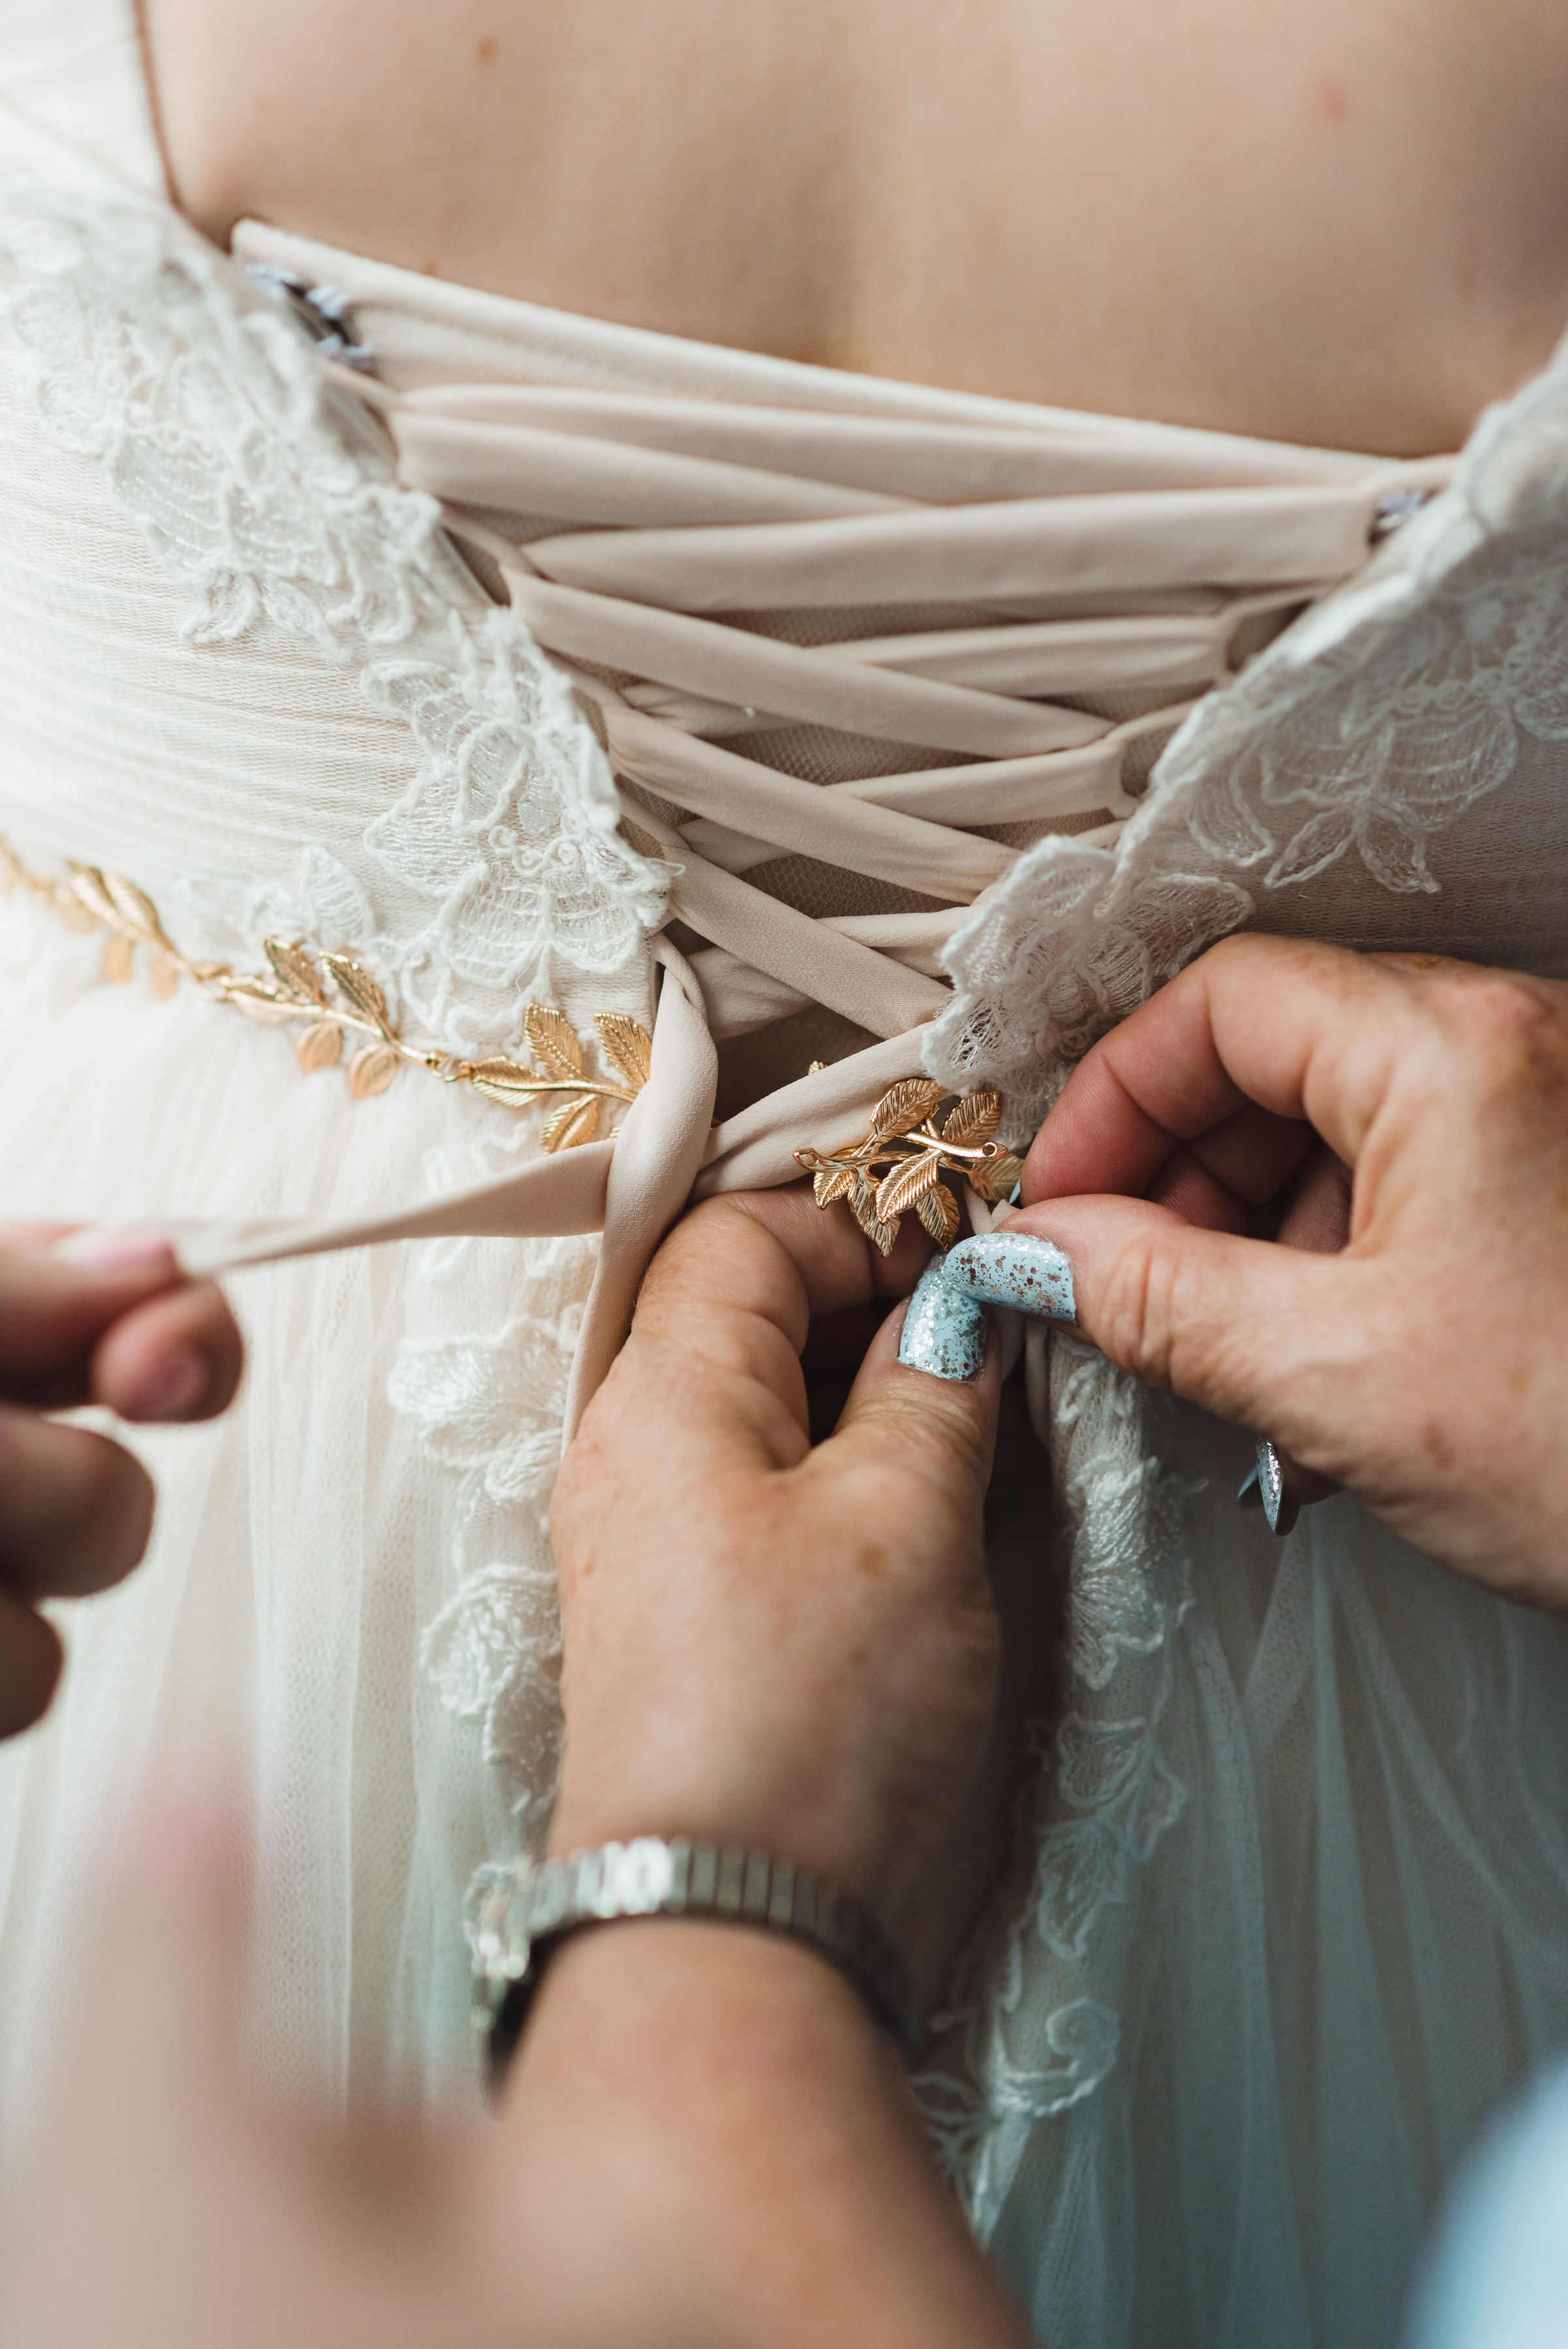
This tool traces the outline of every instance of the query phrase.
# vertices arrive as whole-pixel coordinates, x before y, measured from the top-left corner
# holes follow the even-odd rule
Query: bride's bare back
[[[169,156],[184,206],[219,235],[247,212],[393,262],[561,307],[802,358],[996,393],[1408,454],[1456,444],[1480,406],[1541,363],[1568,315],[1568,11],[1533,0],[148,0],[149,42]]]

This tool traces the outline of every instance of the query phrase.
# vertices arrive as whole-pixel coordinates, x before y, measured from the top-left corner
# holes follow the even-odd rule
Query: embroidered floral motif
[[[532,1499],[543,1505],[558,1459],[567,1381],[580,1311],[570,1309],[552,1324],[525,1316],[513,1320],[496,1336],[429,1341],[409,1339],[403,1345],[388,1391],[394,1408],[413,1422],[430,1457],[443,1465],[469,1472],[487,1498],[501,1504]]]
[[[494,1336],[403,1340],[388,1390],[392,1407],[410,1421],[427,1460],[457,1476],[456,1527],[452,1554],[452,1595],[427,1629],[421,1652],[425,1672],[451,1713],[481,1727],[485,1758],[504,1774],[520,1830],[529,1837],[548,1813],[558,1759],[560,1630],[555,1577],[548,1548],[546,1506],[559,1456],[566,1384],[594,1253],[577,1243],[571,1256],[558,1252],[545,1287],[576,1290],[553,1319],[519,1315]],[[504,1561],[493,1555],[503,1544],[513,1555]]]
[[[1184,1514],[1186,1489],[1146,1457],[1146,1398],[1137,1384],[1082,1343],[1055,1331],[1049,1337],[1053,1476],[1070,1530],[1070,1702],[1033,1797],[1027,1875],[969,1951],[959,1978],[952,2068],[920,2084],[931,2128],[982,2237],[995,2226],[1033,2126],[1090,2095],[1116,2064],[1120,2033],[1113,1999],[1126,1957],[1126,1919],[1136,1875],[1179,1817],[1186,1794],[1158,1746],[1159,1725],[1172,1688],[1172,1640],[1191,1603]],[[1114,1911],[1125,1919],[1119,1938],[1106,1929]],[[1066,2060],[1043,2064],[1044,2052]]]
[[[30,374],[38,411],[60,445],[95,459],[167,568],[192,595],[186,631],[198,643],[234,643],[266,629],[357,671],[368,701],[410,728],[419,763],[402,795],[364,834],[367,867],[413,891],[429,910],[412,932],[372,910],[369,926],[405,1009],[437,1042],[458,1053],[514,1043],[523,994],[634,968],[662,913],[666,874],[619,839],[614,786],[602,753],[563,679],[510,612],[489,607],[442,533],[434,501],[402,489],[368,419],[326,382],[302,335],[169,212],[133,202],[110,203],[25,182],[0,190],[0,254],[13,279],[0,311]],[[295,932],[318,949],[337,944],[343,885],[302,858],[292,891]],[[259,947],[273,882],[229,908],[249,947]],[[473,988],[490,990],[492,1004],[476,1011]]]
[[[954,1003],[927,1032],[927,1071],[948,1085],[1002,1091],[1021,1125],[1007,1139],[1025,1142],[1073,1064],[1092,1042],[1219,936],[1255,917],[1259,892],[1309,887],[1349,857],[1396,896],[1437,892],[1430,843],[1515,772],[1521,739],[1568,740],[1568,346],[1543,376],[1481,421],[1449,488],[1395,536],[1363,576],[1326,599],[1258,656],[1234,683],[1200,701],[1159,757],[1143,802],[1113,850],[1048,839],[1020,859],[950,942],[942,960],[955,982]]]

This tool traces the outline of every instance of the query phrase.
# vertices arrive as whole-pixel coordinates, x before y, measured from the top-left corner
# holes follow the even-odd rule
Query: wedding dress
[[[68,1980],[122,1795],[152,1754],[236,1775],[256,1814],[253,2035],[266,2075],[341,2095],[387,2085],[442,2104],[474,2094],[462,1919],[469,1883],[543,1829],[559,1729],[547,1495],[563,1432],[611,1360],[648,1250],[690,1191],[794,1178],[798,1150],[839,1156],[896,1081],[1002,1100],[1001,1141],[1021,1148],[1077,1055],[1208,942],[1241,926],[1568,972],[1568,360],[1485,418],[1457,463],[1407,465],[916,389],[615,327],[449,286],[244,222],[223,257],[169,208],[125,0],[11,0],[0,35],[0,818],[16,884],[0,916],[0,1211],[171,1224],[192,1266],[233,1268],[252,1365],[240,1407],[218,1427],[138,1435],[161,1491],[152,1554],[126,1588],[68,1615],[69,1671],[49,1721],[0,1756],[0,2116],[14,2133],[68,2023]],[[1040,1498],[1042,1573],[1055,1526],[1072,1580],[1067,1707],[1020,1825],[1018,1869],[970,1955],[927,2110],[980,2231],[1053,2344],[1386,2343],[1435,2198],[1480,2124],[1568,2030],[1568,1638],[1562,1626],[1456,1583],[1341,1497],[1277,1546],[1233,1505],[1246,1440],[1033,1332],[1024,1371],[1054,1473]]]

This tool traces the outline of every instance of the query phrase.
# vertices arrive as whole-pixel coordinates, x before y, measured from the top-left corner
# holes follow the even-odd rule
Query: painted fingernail
[[[938,1257],[927,1269],[911,1299],[900,1340],[899,1359],[903,1364],[947,1380],[966,1381],[977,1375],[983,1364],[988,1327],[987,1309],[969,1290],[949,1280],[946,1259]]]
[[[977,1375],[984,1361],[989,1306],[1005,1307],[1038,1317],[1070,1320],[1075,1318],[1073,1281],[1067,1259],[1061,1248],[1034,1236],[1004,1230],[977,1236],[932,1260],[912,1298],[900,1340],[899,1361],[908,1366],[950,1380],[966,1381]]]
[[[1076,1317],[1071,1266],[1063,1249],[1048,1240],[1005,1227],[971,1238],[953,1248],[944,1261],[948,1278],[983,1303],[1008,1308],[1040,1318],[1071,1320]]]
[[[88,1226],[69,1234],[56,1245],[54,1255],[78,1269],[109,1275],[151,1276],[159,1272],[171,1273],[178,1268],[175,1254],[167,1237],[153,1232]]]
[[[1297,1506],[1287,1500],[1284,1494],[1282,1466],[1279,1453],[1271,1440],[1261,1436],[1257,1441],[1256,1475],[1263,1511],[1272,1532],[1282,1538],[1294,1527],[1299,1512]]]
[[[189,1344],[171,1347],[146,1381],[140,1399],[140,1416],[154,1421],[179,1421],[197,1410],[208,1389],[210,1373],[206,1360],[198,1349]]]

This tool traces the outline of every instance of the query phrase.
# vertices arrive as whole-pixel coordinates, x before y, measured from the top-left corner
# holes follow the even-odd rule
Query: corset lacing
[[[1303,603],[1361,568],[1380,520],[1429,469],[1119,423],[988,429],[600,392],[452,385],[397,398],[356,379],[386,416],[404,481],[442,500],[455,530],[498,563],[514,606],[595,709],[630,825],[681,865],[671,912],[707,944],[693,960],[715,1036],[744,1033],[814,1001],[882,1039],[914,1030],[944,1006],[940,952],[973,902],[1036,836],[1062,829],[1106,842],[1137,806],[1134,791],[1195,697],[1226,678]],[[893,907],[808,912],[799,905],[802,858],[838,869],[841,896]]]
[[[1372,543],[1448,471],[1084,417],[991,427],[604,391],[473,384],[427,386],[406,395],[324,360],[338,392],[377,410],[391,439],[402,483],[438,498],[453,535],[567,675],[609,758],[629,836],[673,865],[669,935],[652,941],[662,972],[649,1074],[618,1137],[535,1160],[505,1177],[364,1224],[211,1224],[178,1235],[187,1265],[202,1271],[404,1237],[603,1231],[599,1267],[574,1361],[566,1435],[618,1350],[648,1257],[690,1195],[791,1180],[799,1145],[832,1147],[888,1085],[920,1070],[920,1030],[950,999],[940,959],[948,938],[1033,841],[1058,831],[1107,843],[1137,807],[1137,790],[1195,698],[1229,677],[1302,605],[1361,569]],[[841,1051],[714,1126],[718,1040],[764,1028],[809,1005],[837,1018]]]

